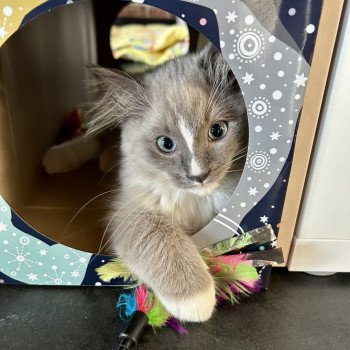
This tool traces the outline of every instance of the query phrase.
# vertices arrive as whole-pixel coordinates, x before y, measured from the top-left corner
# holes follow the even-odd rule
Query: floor
[[[350,274],[338,274],[327,277],[317,277],[301,273],[290,273],[283,269],[275,269],[273,273],[270,288],[267,292],[248,298],[239,305],[221,307],[210,321],[204,324],[188,325],[189,335],[182,336],[169,329],[158,330],[156,335],[150,328],[145,335],[138,350],[207,349],[229,350],[254,349],[313,350],[350,349]],[[118,335],[125,325],[119,318],[114,307],[118,294],[118,288],[73,288],[0,286],[0,349],[5,350],[19,349],[34,350],[48,349],[101,350],[116,349]]]

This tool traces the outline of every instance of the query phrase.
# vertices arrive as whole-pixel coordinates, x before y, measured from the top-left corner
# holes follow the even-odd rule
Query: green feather
[[[259,278],[259,276],[257,270],[254,266],[248,264],[242,263],[240,263],[236,265],[236,269],[234,271],[234,278],[235,276],[237,280],[245,281],[243,280],[255,280]]]
[[[124,279],[125,282],[129,280],[133,279],[131,274],[122,260],[117,258],[112,260],[106,264],[103,265],[97,268],[96,271],[98,274],[100,279],[105,282],[109,283],[111,280],[119,277]],[[132,288],[137,285],[138,283],[128,286]]]
[[[233,266],[229,264],[225,264],[218,260],[214,262],[220,264],[221,269],[213,276],[216,278],[220,278],[230,280],[239,280],[243,281],[248,280],[255,280],[259,278],[258,272],[257,271],[255,267],[251,265],[243,263],[238,263],[234,268]]]
[[[246,233],[238,237],[233,237],[217,243],[208,248],[212,253],[212,254],[216,256],[221,255],[227,253],[231,251],[238,250],[244,247],[249,246],[252,242],[252,237],[250,233]]]
[[[153,306],[147,314],[149,321],[149,325],[153,327],[154,328],[158,328],[164,326],[167,320],[169,319],[170,315],[168,312],[161,303],[154,295],[152,292],[153,304]]]
[[[217,289],[217,294],[224,299],[229,301],[233,304],[238,302],[238,296],[231,290],[230,286],[232,286],[243,296],[247,296],[251,294],[251,293],[241,282],[259,279],[258,273],[255,267],[247,264],[242,263],[238,263],[235,268],[231,265],[225,264],[217,260],[221,267],[220,271],[214,274],[213,278],[214,277]]]

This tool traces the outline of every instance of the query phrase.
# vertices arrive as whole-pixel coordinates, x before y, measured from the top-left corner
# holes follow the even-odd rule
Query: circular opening
[[[169,193],[153,208],[164,208],[182,228],[193,234],[211,221],[234,192],[245,162],[248,132],[245,107],[239,87],[232,72],[217,50],[208,46],[206,38],[179,19],[163,11],[139,4],[111,11],[92,6],[91,1],[82,1],[43,14],[16,32],[0,51],[4,92],[7,109],[1,117],[5,127],[2,131],[6,137],[1,137],[7,155],[3,197],[23,219],[40,232],[60,243],[86,251],[97,252],[109,246],[103,238],[105,231],[111,228],[117,210],[116,195],[136,183],[147,191],[151,183],[155,193]],[[255,41],[253,36],[241,44],[248,59],[255,57],[250,41]],[[256,101],[251,107],[257,117],[266,112],[267,105]],[[86,63],[121,69],[119,73],[98,69],[86,69]],[[134,174],[120,164],[127,158],[134,167]],[[164,146],[171,151],[165,152],[159,146],[161,137],[168,137]],[[265,159],[255,158],[255,167],[261,167]],[[137,213],[137,203],[127,209]],[[91,92],[89,85],[92,79],[96,88]],[[104,220],[110,211],[113,215],[109,221]],[[189,55],[182,59],[174,57],[184,55],[189,51]],[[91,132],[92,136],[85,138],[86,131]],[[115,17],[120,9],[123,16]],[[83,126],[89,121],[88,130]],[[106,18],[112,18],[109,26]]]

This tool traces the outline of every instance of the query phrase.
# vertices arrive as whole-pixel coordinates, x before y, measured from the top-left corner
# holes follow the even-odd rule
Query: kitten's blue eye
[[[158,146],[161,151],[166,153],[170,153],[176,150],[176,142],[170,138],[166,136],[161,136],[163,137],[159,137],[157,141]]]
[[[210,139],[214,140],[218,140],[221,139],[226,135],[228,128],[227,122],[221,121],[219,121],[212,125],[209,130],[209,135]]]

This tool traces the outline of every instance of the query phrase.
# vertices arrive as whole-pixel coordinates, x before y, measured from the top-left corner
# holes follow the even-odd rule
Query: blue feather
[[[119,311],[120,317],[125,321],[130,318],[130,317],[137,309],[136,295],[135,292],[133,292],[128,294],[124,293],[120,295],[117,303],[116,306]]]

